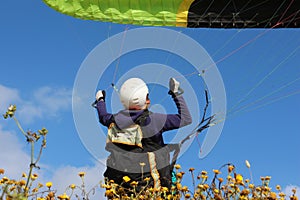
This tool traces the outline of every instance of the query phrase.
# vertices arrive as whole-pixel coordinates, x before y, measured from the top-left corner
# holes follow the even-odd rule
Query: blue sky
[[[199,146],[195,139],[178,161],[186,172],[190,166],[200,171],[205,170],[210,172],[224,164],[230,162],[236,165],[238,171],[248,178],[250,174],[244,163],[246,159],[250,161],[254,182],[259,183],[260,176],[272,176],[271,185],[281,184],[283,188],[294,184],[299,187],[300,161],[298,156],[300,141],[300,105],[299,83],[300,73],[300,30],[293,29],[267,30],[185,29],[173,28],[179,34],[185,34],[200,44],[214,61],[222,77],[226,93],[228,116],[225,121],[221,136],[211,152],[203,159],[198,158]],[[44,180],[61,181],[59,187],[77,181],[76,172],[83,170],[89,172],[91,181],[100,180],[103,166],[95,161],[94,157],[82,142],[73,117],[72,104],[72,93],[76,76],[83,62],[94,48],[119,32],[126,39],[126,33],[138,27],[74,19],[56,12],[39,1],[20,1],[6,1],[1,4],[0,63],[0,110],[2,114],[9,104],[14,102],[18,107],[18,116],[25,129],[37,130],[44,126],[49,130],[48,143],[40,164],[45,167],[40,172]],[[116,82],[135,66],[150,63],[158,63],[170,67],[184,75],[195,72],[195,68],[178,56],[171,53],[159,50],[145,49],[131,52],[114,61],[103,74],[96,88],[107,89],[109,101],[115,94],[110,85],[112,81]],[[23,142],[24,138],[17,132],[13,122],[0,119],[0,144],[6,147],[0,154],[0,167],[6,168],[8,173],[14,176],[22,172],[28,165],[21,162],[29,157],[28,146]],[[150,84],[150,91],[153,108],[167,112],[174,112],[175,108],[167,94],[167,88]],[[179,77],[178,81],[189,82],[200,101],[188,104],[194,116],[199,115],[195,108],[203,109],[204,103],[203,81],[196,73],[191,76]],[[165,71],[158,71],[158,75],[167,85],[169,77],[164,77]],[[115,54],[122,53],[123,48],[113,48],[109,50]],[[172,133],[165,133],[166,141],[172,140]],[[185,129],[187,134],[197,122]],[[199,136],[200,144],[204,139],[205,133]],[[174,46],[184,46],[174,40]],[[91,126],[99,126],[91,120]],[[119,105],[108,109],[114,111]],[[92,103],[94,94],[90,94]],[[96,113],[92,116],[96,120]],[[139,36],[146,40],[144,35]],[[62,172],[66,177],[61,177]]]

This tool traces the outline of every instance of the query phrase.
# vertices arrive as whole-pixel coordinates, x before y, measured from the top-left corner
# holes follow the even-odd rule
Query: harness
[[[172,175],[173,163],[170,164],[170,149],[168,145],[164,147],[158,144],[150,138],[143,138],[142,126],[145,125],[146,119],[151,115],[151,111],[145,110],[134,122],[131,126],[123,129],[119,128],[116,123],[113,123],[109,126],[106,144],[106,150],[111,153],[107,161],[108,168],[104,175],[110,179],[112,179],[117,182],[123,182],[121,178],[126,175],[130,177],[133,180],[139,181],[141,183],[145,177],[150,177],[153,188],[159,189],[162,186],[170,188],[172,181]]]
[[[109,128],[107,137],[106,150],[112,152],[107,161],[108,170],[104,173],[105,177],[109,177],[118,183],[123,183],[122,176],[130,176],[132,180],[143,181],[143,177],[152,177],[153,187],[156,188],[163,186],[170,188],[172,183],[176,182],[176,178],[172,174],[175,165],[180,152],[181,147],[186,141],[199,134],[204,130],[214,125],[215,125],[215,115],[207,117],[206,113],[209,103],[207,90],[205,91],[206,99],[206,104],[202,118],[200,122],[193,130],[193,131],[177,144],[169,144],[163,147],[149,138],[143,138],[142,126],[145,125],[146,120],[152,112],[146,110],[135,120],[133,125],[124,129],[119,129],[115,123],[112,123]],[[170,160],[170,154],[173,152],[172,160]],[[143,168],[141,164],[141,163],[143,163]]]

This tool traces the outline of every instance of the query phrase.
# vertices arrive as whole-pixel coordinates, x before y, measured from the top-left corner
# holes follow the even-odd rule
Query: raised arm
[[[99,90],[96,94],[96,98],[97,104],[96,102],[96,107],[98,114],[99,120],[102,125],[109,127],[112,122],[114,121],[113,114],[107,112],[105,100],[105,91],[101,90]]]
[[[169,84],[170,89],[169,94],[173,96],[172,97],[176,105],[178,113],[176,114],[168,114],[167,117],[164,127],[164,130],[170,130],[182,127],[188,125],[192,123],[192,118],[190,114],[189,110],[184,99],[182,95],[183,91],[180,89],[179,85],[180,83],[173,78],[171,78]]]

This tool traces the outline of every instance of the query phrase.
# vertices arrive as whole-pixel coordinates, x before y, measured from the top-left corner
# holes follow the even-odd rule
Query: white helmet
[[[147,102],[148,88],[145,82],[142,80],[138,78],[130,78],[124,82],[120,89],[120,99],[122,103],[126,109],[144,109],[145,106]]]

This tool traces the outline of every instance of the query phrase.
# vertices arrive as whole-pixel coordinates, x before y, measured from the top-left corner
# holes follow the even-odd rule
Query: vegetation
[[[26,200],[30,199],[39,200],[60,200],[79,199],[86,200],[93,199],[93,194],[97,188],[101,188],[105,189],[105,198],[114,200],[121,199],[144,200],[142,199],[159,200],[165,199],[172,200],[181,199],[206,200],[210,199],[221,200],[225,199],[248,200],[285,200],[283,199],[297,200],[296,189],[292,189],[292,195],[288,197],[281,191],[281,187],[277,185],[274,191],[269,186],[271,176],[261,177],[261,185],[254,185],[251,179],[246,179],[240,174],[236,173],[236,168],[233,164],[229,163],[222,166],[217,170],[212,171],[211,181],[208,180],[209,176],[207,171],[202,171],[196,174],[194,168],[190,168],[188,172],[192,178],[192,189],[182,185],[185,172],[180,171],[180,165],[175,165],[176,176],[176,180],[170,190],[168,188],[162,187],[158,190],[146,185],[137,190],[140,182],[133,181],[127,176],[123,177],[124,183],[130,183],[131,187],[130,189],[122,187],[122,184],[119,185],[110,180],[104,182],[100,181],[97,185],[87,191],[84,183],[85,172],[79,172],[78,175],[83,183],[79,186],[72,184],[68,186],[63,194],[58,194],[54,188],[52,182],[38,183],[38,174],[33,171],[39,169],[38,164],[41,157],[42,153],[46,146],[46,136],[48,131],[45,127],[35,132],[27,131],[26,133],[15,116],[16,106],[12,105],[8,109],[4,115],[4,119],[12,118],[16,123],[21,132],[25,137],[31,148],[31,160],[28,173],[22,173],[20,180],[14,180],[5,176],[5,169],[2,169],[0,164],[0,200]],[[35,146],[39,145],[38,153],[35,157]],[[246,166],[250,169],[250,163],[246,160]],[[148,177],[143,180],[146,182],[150,180]]]

